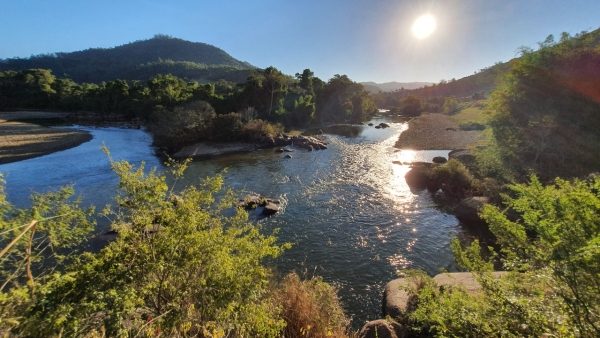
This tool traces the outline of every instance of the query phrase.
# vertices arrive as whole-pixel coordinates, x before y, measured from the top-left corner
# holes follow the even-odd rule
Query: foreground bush
[[[411,316],[413,329],[420,334],[457,337],[500,336],[504,337],[523,336],[600,337],[600,232],[600,177],[594,176],[586,180],[567,181],[558,179],[554,184],[543,186],[535,176],[529,184],[519,184],[511,186],[513,197],[505,196],[505,205],[514,215],[507,217],[506,211],[494,206],[485,206],[482,215],[496,238],[499,249],[487,248],[494,253],[489,259],[484,259],[477,241],[463,248],[456,240],[453,244],[456,258],[463,267],[475,272],[482,287],[482,294],[470,295],[462,290],[454,288],[439,290],[431,281],[418,292],[417,310]],[[499,263],[504,270],[513,272],[507,277],[497,281],[489,273]]]
[[[282,308],[282,317],[287,323],[282,335],[287,338],[312,337],[316,338],[329,337],[346,337],[345,332],[349,323],[345,315],[337,296],[336,289],[319,278],[314,278],[302,281],[297,274],[288,274],[274,293],[275,300]]]
[[[219,177],[206,180],[198,187],[190,186],[176,193],[167,185],[165,176],[125,162],[114,162],[113,167],[120,179],[115,209],[106,209],[104,214],[111,219],[117,237],[98,253],[70,254],[70,263],[51,270],[34,281],[36,286],[17,284],[0,294],[1,322],[4,332],[24,336],[84,336],[92,334],[119,336],[277,337],[286,323],[280,319],[279,308],[268,295],[270,271],[263,263],[264,259],[277,257],[284,249],[273,236],[263,235],[257,225],[249,223],[246,212],[238,209],[232,216],[224,216],[224,210],[232,208],[233,197],[222,190],[223,180]],[[20,245],[10,253],[15,265],[3,266],[3,277],[19,272],[18,281],[28,281],[19,266],[23,250]],[[63,226],[49,229],[50,236],[59,229],[68,234],[55,239],[67,244],[80,228],[72,225],[74,219]],[[56,216],[72,210],[62,206],[64,201],[51,195],[44,200],[57,203]],[[181,176],[184,168],[176,164],[172,169],[175,177]],[[23,236],[23,247],[27,253],[28,236]]]

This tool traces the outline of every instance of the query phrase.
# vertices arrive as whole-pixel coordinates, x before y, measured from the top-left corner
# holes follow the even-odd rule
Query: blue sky
[[[0,58],[23,57],[47,52],[72,51],[93,47],[109,47],[151,37],[158,32],[189,40],[210,43],[223,49],[235,57],[261,67],[273,65],[290,75],[310,67],[320,78],[327,79],[336,73],[346,74],[356,81],[433,81],[463,77],[492,64],[513,58],[519,46],[534,47],[549,34],[557,36],[564,30],[571,34],[600,27],[600,0],[439,0],[435,1],[399,0],[272,0],[156,1],[150,0],[52,1],[0,0]],[[417,40],[410,34],[410,27],[415,17],[428,12],[437,17],[438,30],[427,39]]]

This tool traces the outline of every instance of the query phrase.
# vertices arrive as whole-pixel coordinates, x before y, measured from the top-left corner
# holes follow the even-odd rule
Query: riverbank
[[[65,128],[50,128],[31,122],[35,121],[46,120],[63,119],[66,115],[62,113],[36,112],[10,112],[0,113],[0,164],[18,161],[40,156],[67,149],[77,146],[92,139],[91,133]]]
[[[450,116],[442,114],[426,114],[413,118],[408,123],[409,126],[407,130],[401,133],[395,145],[397,148],[417,150],[430,150],[443,149],[448,150],[467,149],[480,142],[483,138],[482,132],[478,130],[461,130],[459,126]]]

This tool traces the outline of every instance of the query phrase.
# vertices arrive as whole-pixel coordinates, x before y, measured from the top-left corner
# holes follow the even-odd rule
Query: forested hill
[[[457,80],[443,81],[437,84],[421,88],[404,91],[403,95],[411,95],[421,97],[444,97],[448,96],[461,97],[471,96],[475,94],[481,94],[485,95],[491,92],[496,86],[499,80],[510,68],[510,61],[505,63],[500,63],[484,69],[474,74]]]
[[[244,81],[249,74],[250,70],[255,69],[251,64],[237,60],[223,50],[208,44],[188,41],[163,35],[157,35],[151,39],[138,41],[111,48],[93,48],[81,51],[33,56],[29,58],[15,58],[0,60],[0,70],[22,70],[34,68],[41,68],[50,69],[59,76],[66,76],[78,82],[99,82],[117,79],[134,80],[147,80],[157,74],[168,73],[184,78],[203,82],[223,79],[233,81]]]

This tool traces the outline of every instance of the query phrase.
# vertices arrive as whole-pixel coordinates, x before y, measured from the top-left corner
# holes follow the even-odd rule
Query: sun
[[[412,25],[411,30],[415,38],[420,39],[424,39],[428,37],[436,31],[437,25],[436,19],[433,15],[429,14],[424,14],[416,19]]]

